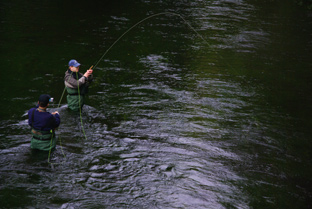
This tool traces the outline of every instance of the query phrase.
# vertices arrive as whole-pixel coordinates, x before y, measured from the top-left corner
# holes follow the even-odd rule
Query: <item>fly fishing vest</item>
[[[54,131],[51,129],[50,131],[46,131],[34,129],[33,125],[34,121],[34,113],[36,110],[35,108],[32,113],[32,127],[31,132],[32,136],[31,143],[31,148],[33,149],[37,149],[45,151],[49,151],[51,149],[56,147],[56,139]],[[49,125],[49,122],[48,123]]]
[[[68,93],[67,98],[68,108],[74,111],[78,111],[83,107],[85,99],[84,96],[87,92],[88,88],[83,85],[79,87],[79,92],[78,89],[66,87],[67,93]]]

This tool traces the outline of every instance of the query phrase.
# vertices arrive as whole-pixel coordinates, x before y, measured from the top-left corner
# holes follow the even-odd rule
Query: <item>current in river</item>
[[[95,1],[85,2],[51,1],[1,1],[0,6],[0,65],[1,69],[0,110],[0,208],[231,208],[311,208],[312,189],[311,166],[312,85],[311,60],[312,41],[311,36],[312,12],[297,1],[216,0],[174,1]],[[30,128],[27,121],[27,111],[36,105],[40,94],[50,94],[56,101],[50,105],[48,111],[60,111],[61,124],[56,132],[58,142],[49,162],[47,153],[30,150]],[[76,59],[82,64],[79,70],[83,72],[99,61],[94,70],[94,81],[89,89],[88,97],[81,115],[67,111],[66,94],[63,98],[64,76],[69,59]],[[115,41],[130,28],[149,16],[168,12],[142,22],[128,32],[102,57]]]

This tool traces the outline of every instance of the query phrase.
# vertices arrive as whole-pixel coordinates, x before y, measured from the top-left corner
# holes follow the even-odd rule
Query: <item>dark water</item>
[[[55,1],[0,1],[1,90],[0,117],[0,208],[311,208],[312,189],[311,166],[311,92],[312,88],[311,57],[312,42],[311,35],[312,16],[310,11],[288,2],[247,0],[217,1],[98,1],[87,3]],[[82,132],[80,117],[67,111],[65,97],[61,102],[61,108],[56,107],[64,89],[63,78],[69,60],[74,58],[81,62],[83,71],[95,63],[120,35],[143,18],[160,12],[175,12],[180,14],[206,39],[207,44],[178,16],[162,15],[144,22],[125,35],[107,54],[94,71],[96,79],[91,88],[82,115],[83,126],[86,136]],[[60,144],[52,155],[50,164],[46,153],[35,153],[30,150],[30,135],[27,123],[27,110],[33,107],[41,93],[49,93],[56,101],[49,110],[59,110],[62,122],[57,132]]]

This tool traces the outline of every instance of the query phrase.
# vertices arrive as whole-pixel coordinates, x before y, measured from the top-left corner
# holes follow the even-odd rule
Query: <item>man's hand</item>
[[[59,114],[58,111],[56,111],[52,113],[53,115],[58,114]]]
[[[88,69],[84,75],[86,78],[90,76],[93,72],[93,71],[90,67],[89,71]]]

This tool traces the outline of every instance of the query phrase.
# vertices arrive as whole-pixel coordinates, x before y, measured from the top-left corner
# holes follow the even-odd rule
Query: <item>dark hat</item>
[[[40,103],[44,106],[43,107],[47,106],[47,104],[48,104],[51,97],[50,95],[46,94],[42,94],[41,96],[40,94],[39,101],[38,99],[39,103]]]

